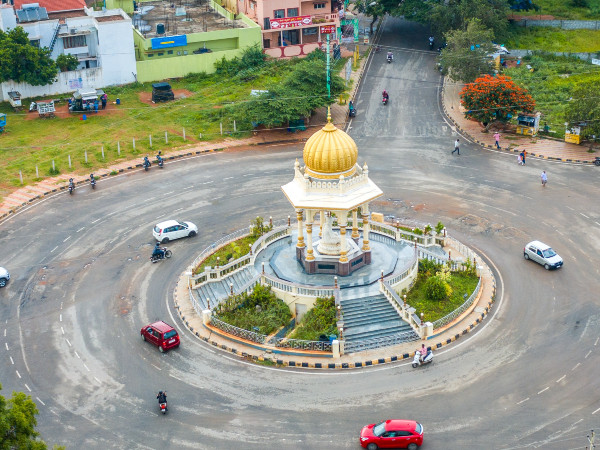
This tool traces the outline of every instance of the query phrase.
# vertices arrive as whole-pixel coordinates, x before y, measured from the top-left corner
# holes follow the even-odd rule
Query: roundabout
[[[480,254],[497,281],[496,301],[487,318],[468,335],[437,351],[435,364],[414,370],[406,360],[354,370],[299,370],[246,361],[192,335],[180,319],[172,297],[179,278],[202,249],[245,226],[256,216],[288,217],[291,205],[276,187],[290,182],[290,162],[301,157],[301,145],[212,153],[168,164],[162,172],[133,172],[99,181],[95,191],[80,189],[74,197],[60,193],[21,211],[1,223],[3,252],[10,265],[11,281],[0,291],[3,355],[0,371],[4,394],[15,389],[30,394],[39,407],[38,428],[45,440],[72,448],[315,448],[359,448],[358,435],[363,425],[385,418],[406,417],[424,424],[424,449],[495,448],[583,448],[588,433],[598,425],[600,402],[597,372],[600,332],[597,255],[600,250],[600,211],[593,201],[598,191],[595,168],[534,161],[516,171],[513,156],[485,151],[466,143],[459,159],[449,154],[455,135],[438,108],[439,75],[433,69],[434,55],[407,50],[395,57],[402,65],[373,60],[358,95],[358,114],[348,134],[355,140],[384,196],[373,202],[370,209],[412,224],[442,221],[453,236]],[[168,244],[174,256],[158,265],[147,262],[153,246],[152,226],[175,214],[199,224],[198,236]],[[162,354],[139,339],[140,326],[163,319],[180,331],[181,348]],[[523,245],[535,239],[551,244],[565,261],[563,268],[552,272],[523,260]],[[382,44],[416,49],[425,32],[411,23],[395,20],[386,22]],[[400,86],[403,102],[392,101],[383,113],[377,95],[393,77]],[[160,415],[155,397],[159,389],[169,392],[169,414]],[[538,179],[541,169],[551,173],[550,184],[542,192]]]

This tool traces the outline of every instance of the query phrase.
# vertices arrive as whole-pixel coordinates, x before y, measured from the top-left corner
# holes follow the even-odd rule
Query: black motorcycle
[[[596,157],[594,163],[596,166],[600,166],[600,157]]]
[[[73,193],[75,189],[75,184],[73,179],[71,178],[69,181],[69,185],[68,190],[69,188],[69,194],[73,194]]]
[[[157,163],[158,167],[162,169],[164,165],[164,161],[162,157],[159,155],[157,155]]]
[[[93,174],[90,174],[90,184],[93,190],[94,188],[95,190],[96,184],[96,180]]]
[[[143,164],[145,171],[148,171],[151,165],[150,161],[149,161],[148,157],[144,157],[144,161]]]
[[[348,113],[351,118],[356,116],[356,109],[354,106],[352,101],[350,101],[349,106],[349,111]]]
[[[157,254],[153,254],[150,259],[151,262],[154,263],[160,260],[167,259],[171,257],[172,256],[172,252],[166,248],[165,247],[161,248],[162,252],[163,253]]]

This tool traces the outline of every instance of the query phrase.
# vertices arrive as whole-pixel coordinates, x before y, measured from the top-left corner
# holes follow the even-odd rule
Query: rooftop
[[[207,0],[193,0],[159,1],[142,2],[132,16],[132,24],[146,38],[152,38],[162,36],[172,36],[237,28],[247,28],[248,26],[241,20],[232,21],[222,16],[212,9]],[[164,34],[157,34],[157,27],[160,24],[164,25]]]
[[[60,11],[81,10],[85,8],[86,6],[85,0],[14,0],[14,9],[17,10],[22,9],[22,6],[28,4],[37,3],[41,8],[45,8],[48,13]]]

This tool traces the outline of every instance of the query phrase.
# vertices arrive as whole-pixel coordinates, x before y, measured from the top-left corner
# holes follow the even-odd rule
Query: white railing
[[[335,289],[333,286],[329,287],[316,287],[294,283],[275,278],[267,274],[262,274],[261,277],[264,283],[276,290],[308,297],[330,297],[334,295]]]

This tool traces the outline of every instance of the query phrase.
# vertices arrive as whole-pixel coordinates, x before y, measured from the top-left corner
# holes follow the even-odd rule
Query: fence
[[[558,28],[566,30],[585,29],[596,30],[600,30],[600,21],[576,20],[547,20],[525,19],[521,19],[519,20],[514,20],[513,23],[518,26],[525,27],[545,27]]]
[[[281,338],[277,338],[272,340],[277,348],[282,348],[299,350],[308,351],[313,351],[332,352],[332,346],[331,342],[313,341]]]
[[[435,330],[444,326],[450,323],[458,317],[472,305],[478,294],[481,288],[481,282],[482,280],[480,276],[476,289],[470,296],[461,306],[442,318],[437,320],[433,324],[433,329]]]
[[[237,327],[234,326],[222,321],[214,316],[212,316],[210,320],[212,325],[221,330],[227,333],[255,343],[264,344],[266,341],[267,336],[265,335],[254,332]]]

